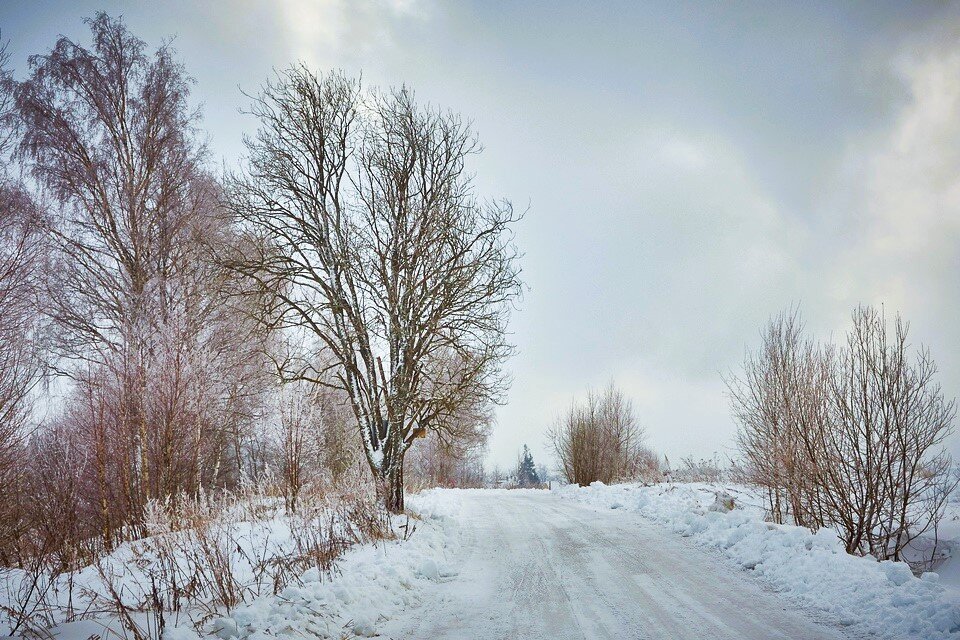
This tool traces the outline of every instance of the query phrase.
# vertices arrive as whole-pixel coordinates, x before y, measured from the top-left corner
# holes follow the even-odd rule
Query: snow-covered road
[[[839,629],[817,622],[774,593],[764,590],[758,581],[719,558],[635,514],[609,510],[603,511],[560,499],[546,491],[479,491],[462,493],[464,537],[459,575],[447,582],[433,583],[423,595],[423,605],[385,623],[378,631],[382,638],[502,638],[506,639],[619,638],[742,640],[787,638],[808,640],[845,637]]]

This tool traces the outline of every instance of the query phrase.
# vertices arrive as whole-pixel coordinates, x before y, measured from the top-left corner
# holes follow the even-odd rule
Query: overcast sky
[[[214,157],[230,166],[242,154],[241,135],[256,124],[237,110],[272,70],[300,59],[321,70],[342,68],[372,85],[408,84],[422,100],[454,109],[472,120],[486,150],[474,165],[481,194],[508,198],[529,212],[517,230],[528,290],[511,325],[518,352],[508,365],[514,380],[507,405],[500,408],[491,446],[492,461],[508,466],[524,442],[538,459],[547,458],[543,431],[573,398],[614,380],[633,398],[653,447],[671,457],[732,455],[734,430],[721,376],[736,367],[770,315],[799,303],[812,335],[840,338],[857,303],[883,304],[911,320],[913,341],[930,346],[947,396],[960,393],[960,7],[939,2],[926,5],[876,1],[838,8],[835,3],[718,3],[712,8],[684,2],[550,3],[333,0],[263,0],[154,2],[7,0],[0,4],[0,26],[21,75],[29,54],[49,50],[59,33],[88,42],[82,19],[99,9],[123,15],[131,29],[152,46],[170,37],[196,83],[192,97],[201,106]],[[950,447],[960,454],[960,437]]]

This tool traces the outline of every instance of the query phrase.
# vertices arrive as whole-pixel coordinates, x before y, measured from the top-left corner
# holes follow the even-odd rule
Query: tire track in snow
[[[510,491],[457,492],[455,497],[465,502],[461,524],[466,530],[459,577],[452,581],[431,586],[424,594],[424,606],[384,625],[381,632],[387,637],[417,639],[514,638],[559,640],[581,638],[601,639],[676,640],[836,640],[846,637],[839,628],[822,625],[772,592],[764,590],[757,581],[690,543],[631,514],[601,511],[559,499],[548,492]]]

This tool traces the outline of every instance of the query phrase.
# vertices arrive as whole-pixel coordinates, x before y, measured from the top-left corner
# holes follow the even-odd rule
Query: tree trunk
[[[401,458],[392,471],[386,474],[379,484],[380,496],[383,501],[385,509],[392,513],[402,513],[404,509],[404,491],[403,468],[403,461]]]

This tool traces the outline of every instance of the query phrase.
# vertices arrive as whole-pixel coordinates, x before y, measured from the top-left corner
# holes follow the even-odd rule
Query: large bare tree
[[[52,314],[60,327],[59,354],[72,360],[102,362],[105,352],[143,351],[142,326],[156,310],[155,303],[164,299],[161,288],[180,264],[175,255],[195,210],[204,204],[209,196],[201,188],[199,163],[204,152],[192,135],[197,116],[187,108],[188,80],[166,46],[149,55],[143,42],[130,33],[120,21],[101,13],[88,22],[94,35],[91,49],[62,36],[48,54],[30,57],[31,76],[17,88],[17,106],[24,125],[22,149],[37,180],[48,189],[61,205],[48,230],[60,248]],[[136,360],[140,355],[123,354]]]
[[[115,417],[123,426],[116,435],[131,440],[127,499],[134,510],[152,495],[154,487],[146,390],[149,381],[148,364],[160,323],[174,311],[168,286],[185,262],[177,258],[196,211],[210,201],[198,168],[203,151],[192,135],[196,115],[187,108],[188,80],[166,46],[149,55],[145,45],[116,20],[101,13],[88,22],[94,39],[90,48],[62,36],[48,54],[30,57],[31,75],[17,88],[17,106],[24,130],[21,148],[37,181],[51,193],[59,205],[46,230],[56,250],[50,276],[49,314],[56,329],[54,345],[61,371],[89,387],[91,374],[101,377],[109,370],[120,378],[112,390],[119,402]]]
[[[508,201],[481,201],[476,194],[466,161],[480,149],[469,127],[457,115],[418,104],[409,90],[363,91],[359,82],[337,73],[318,75],[299,65],[281,73],[253,100],[252,113],[261,121],[257,135],[247,141],[249,156],[245,171],[232,182],[230,204],[242,226],[259,239],[258,251],[235,261],[234,267],[273,295],[273,304],[262,313],[273,325],[311,335],[333,365],[336,384],[346,391],[358,425],[365,455],[387,509],[403,510],[403,457],[417,437],[449,425],[462,403],[500,396],[506,384],[499,365],[511,350],[504,336],[510,305],[522,288],[510,225],[519,218]],[[281,364],[288,378],[323,382],[328,380],[314,358],[290,359]]]

